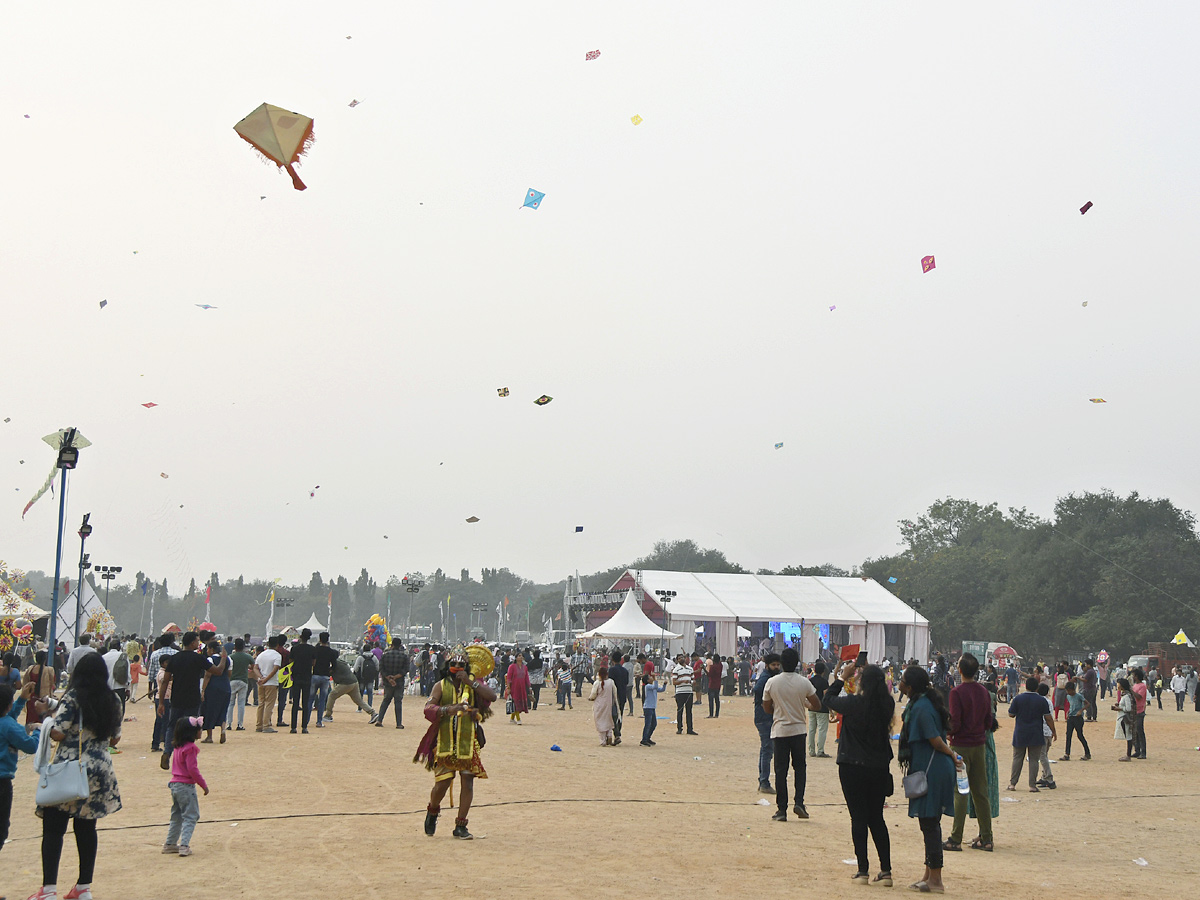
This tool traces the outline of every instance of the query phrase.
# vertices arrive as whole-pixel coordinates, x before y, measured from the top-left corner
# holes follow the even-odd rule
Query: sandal
[[[944,851],[962,851],[961,842],[954,842],[948,839],[943,843],[942,847]]]
[[[1017,790],[1015,784],[1010,784],[1006,786],[1005,790],[1008,791],[1013,791]]]
[[[991,842],[983,843],[981,838],[976,838],[970,845],[972,849],[981,850],[988,852],[993,852],[994,846]]]

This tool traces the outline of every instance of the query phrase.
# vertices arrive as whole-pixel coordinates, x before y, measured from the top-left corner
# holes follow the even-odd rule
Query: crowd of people
[[[1114,738],[1125,743],[1121,763],[1146,758],[1146,707],[1169,689],[1180,712],[1189,699],[1200,712],[1195,669],[1177,666],[1168,674],[1086,660],[1019,670],[1012,661],[1000,668],[964,652],[952,665],[940,654],[926,664],[819,659],[803,667],[795,649],[723,658],[718,653],[679,653],[672,661],[625,649],[574,648],[544,656],[538,648],[499,648],[485,679],[468,652],[428,644],[409,650],[398,637],[385,647],[369,641],[352,653],[340,654],[324,632],[315,637],[305,628],[293,639],[277,634],[255,647],[249,636],[219,641],[213,633],[162,634],[148,645],[134,636],[103,641],[84,634],[71,653],[34,648],[24,669],[21,657],[9,653],[0,663],[0,847],[8,831],[18,750],[58,763],[82,760],[87,779],[87,796],[41,806],[43,885],[29,900],[57,900],[59,863],[67,824],[72,825],[79,861],[77,883],[62,897],[89,900],[98,842],[95,822],[122,807],[112,756],[118,754],[128,705],[150,699],[154,714],[151,748],[169,773],[170,821],[161,852],[187,857],[200,812],[198,792],[209,793],[198,760],[199,744],[226,742],[228,731],[246,731],[245,709],[256,707],[253,732],[305,734],[333,723],[335,702],[344,695],[379,728],[391,707],[396,729],[403,729],[404,697],[419,694],[428,728],[414,758],[434,774],[424,831],[434,836],[443,800],[456,777],[461,785],[453,837],[472,839],[467,826],[476,778],[487,778],[482,762],[483,726],[500,700],[513,726],[539,707],[542,687],[555,689],[555,709],[570,710],[586,684],[600,746],[621,745],[624,716],[642,709],[641,747],[654,748],[660,695],[673,691],[677,735],[698,736],[694,720],[697,695],[707,695],[707,719],[720,718],[723,696],[751,696],[758,739],[758,789],[775,797],[773,820],[806,819],[807,760],[834,758],[825,750],[832,738],[857,864],[852,881],[892,886],[890,840],[882,810],[897,790],[890,765],[898,759],[909,817],[916,819],[925,845],[924,871],[911,890],[941,893],[945,853],[963,850],[968,817],[978,824],[969,848],[993,853],[1001,784],[995,737],[1003,703],[1013,723],[1011,771],[1005,790],[1015,791],[1024,771],[1030,792],[1057,789],[1049,751],[1064,722],[1067,742],[1059,762],[1071,761],[1075,741],[1085,762],[1094,758],[1084,729],[1111,688],[1116,719]],[[867,838],[873,843],[879,866],[872,879]],[[954,816],[950,835],[942,835],[942,816]]]

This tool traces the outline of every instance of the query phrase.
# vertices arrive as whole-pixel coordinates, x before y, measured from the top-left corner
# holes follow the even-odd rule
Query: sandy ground
[[[167,778],[150,749],[151,709],[145,701],[132,706],[116,766],[125,809],[101,822],[96,898],[225,898],[281,890],[290,897],[435,897],[454,887],[476,897],[522,894],[563,897],[677,893],[737,897],[751,884],[772,893],[781,885],[826,897],[860,896],[865,888],[850,883],[853,853],[834,760],[810,759],[807,803],[812,819],[774,824],[756,789],[757,740],[749,698],[724,698],[720,719],[696,718],[697,736],[677,736],[672,722],[659,722],[656,748],[640,748],[640,714],[618,748],[599,747],[586,698],[566,712],[544,703],[517,728],[500,713],[490,721],[484,759],[490,778],[478,783],[470,829],[482,839],[467,843],[451,839],[452,817],[444,813],[436,838],[425,838],[421,825],[432,777],[410,759],[425,727],[416,698],[407,697],[404,729],[368,727],[366,717],[339,699],[335,723],[310,735],[230,733],[228,744],[203,745],[199,765],[211,785],[189,859],[160,855],[170,808]],[[1037,898],[1177,896],[1200,872],[1194,849],[1200,799],[1200,714],[1174,712],[1173,703],[1148,715],[1149,761],[1118,763],[1124,745],[1111,740],[1114,714],[1106,709],[1087,730],[1095,760],[1056,763],[1057,791],[1007,793],[996,828],[996,853],[948,853],[944,878],[950,895]],[[0,895],[24,898],[40,884],[40,821],[32,815],[34,780],[26,757],[15,780],[12,833],[0,856]],[[924,864],[919,829],[903,807],[888,810],[897,893],[919,877]],[[76,856],[68,834],[59,881],[63,893],[76,880]],[[1006,719],[999,734],[1002,786],[1009,757],[1010,728]]]

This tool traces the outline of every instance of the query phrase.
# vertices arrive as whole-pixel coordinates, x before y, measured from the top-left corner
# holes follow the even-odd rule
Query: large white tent
[[[64,643],[68,651],[75,648],[75,626],[77,615],[78,587],[59,600],[55,639]],[[87,624],[94,616],[109,622],[105,617],[107,611],[89,582],[85,580],[83,584],[83,600],[78,617],[80,634],[87,630]]]
[[[305,628],[309,628],[313,635],[318,635],[323,632],[327,631],[326,627],[319,622],[314,611],[308,620],[296,630],[301,631]]]
[[[928,620],[874,580],[854,577],[776,576],[723,573],[699,573],[650,570],[627,570],[609,590],[617,591],[641,586],[646,598],[664,607],[669,625],[684,635],[684,641],[693,645],[696,622],[714,622],[719,653],[732,654],[736,647],[736,628],[739,623],[762,622],[797,623],[804,626],[824,624],[849,626],[850,643],[860,643],[874,662],[885,654],[885,629],[887,625],[904,626],[904,656],[924,659],[928,651]],[[817,636],[812,627],[797,629],[802,635],[801,657],[807,660],[815,659],[819,648]],[[675,592],[664,605],[658,591]]]
[[[586,638],[596,637],[611,638],[647,639],[658,638],[678,639],[682,635],[667,631],[665,634],[663,628],[651,621],[642,610],[633,590],[628,590],[621,606],[610,618],[593,629],[579,636]]]

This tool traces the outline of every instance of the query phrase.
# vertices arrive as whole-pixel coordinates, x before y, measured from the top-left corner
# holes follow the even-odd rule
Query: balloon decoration
[[[33,627],[32,622],[23,616],[12,620],[11,629],[15,641],[18,645],[25,646],[32,644],[34,640]]]
[[[107,609],[101,609],[91,614],[88,619],[85,627],[85,631],[90,634],[99,635],[112,635],[116,633],[116,625],[115,621]]]
[[[387,630],[386,623],[382,616],[378,614],[373,614],[365,624],[364,638],[368,643],[373,643],[382,648],[387,648],[391,642],[391,637]]]

